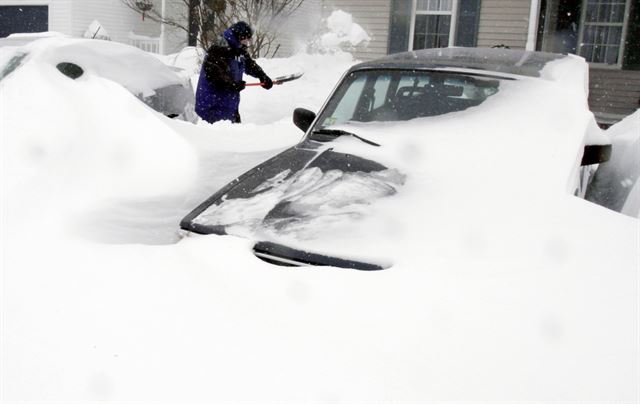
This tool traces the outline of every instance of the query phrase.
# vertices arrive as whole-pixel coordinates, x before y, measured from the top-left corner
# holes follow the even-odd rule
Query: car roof
[[[567,57],[567,55],[502,48],[473,48],[454,47],[450,48],[439,48],[418,50],[394,54],[374,60],[354,65],[349,71],[386,68],[397,69],[431,69],[452,68],[478,71],[489,73],[499,73],[533,77],[540,77],[540,73],[547,63]]]
[[[22,46],[37,40],[45,38],[58,37],[69,37],[69,36],[55,32],[41,32],[37,33],[24,33],[12,34],[6,37],[0,38],[0,47],[9,46]]]

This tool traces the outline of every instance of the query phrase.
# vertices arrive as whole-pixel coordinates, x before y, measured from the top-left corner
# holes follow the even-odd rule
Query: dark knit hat
[[[239,21],[230,27],[230,29],[234,35],[238,40],[246,39],[247,38],[251,38],[253,34],[253,31],[249,24],[243,21]]]

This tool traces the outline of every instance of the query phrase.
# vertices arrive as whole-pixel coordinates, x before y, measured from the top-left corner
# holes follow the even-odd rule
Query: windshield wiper
[[[327,136],[337,137],[346,135],[355,137],[356,138],[367,144],[378,147],[382,145],[374,142],[347,131],[335,129],[326,129],[322,128],[322,129],[313,130],[312,134],[329,135]]]

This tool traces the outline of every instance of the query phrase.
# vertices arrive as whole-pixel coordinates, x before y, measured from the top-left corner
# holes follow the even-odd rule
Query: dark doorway
[[[0,6],[0,39],[14,33],[27,33],[44,32],[48,31],[48,6]]]
[[[542,5],[538,39],[538,50],[557,53],[576,53],[579,30],[581,6],[581,0],[543,0]]]

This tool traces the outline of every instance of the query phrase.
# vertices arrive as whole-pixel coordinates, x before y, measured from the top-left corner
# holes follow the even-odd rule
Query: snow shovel
[[[292,81],[300,78],[304,73],[296,73],[292,74],[278,77],[272,79],[274,85],[279,85],[285,82]],[[246,85],[247,87],[252,86],[261,86],[263,85],[262,81],[257,83],[247,83]]]

